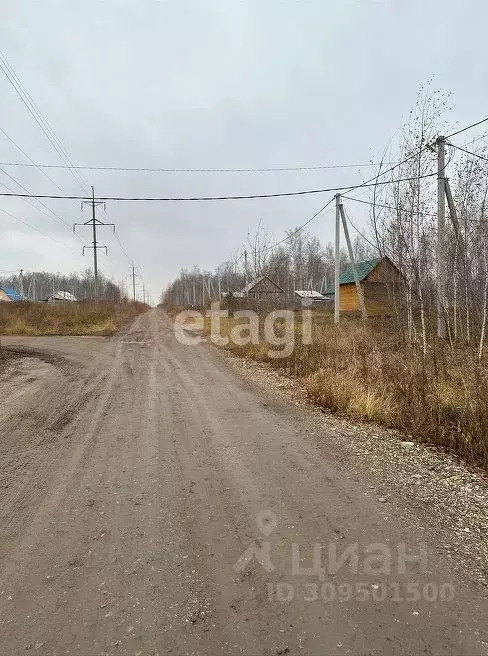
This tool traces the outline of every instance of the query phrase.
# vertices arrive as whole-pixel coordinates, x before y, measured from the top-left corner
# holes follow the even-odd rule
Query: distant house
[[[297,299],[301,305],[305,307],[321,305],[326,305],[334,299],[329,296],[327,296],[317,291],[311,290],[295,290],[294,294]]]
[[[248,298],[255,300],[270,300],[283,299],[285,295],[284,290],[276,283],[267,276],[263,276],[248,283],[242,290],[223,292],[221,294],[222,299],[231,298],[239,299]]]
[[[77,300],[75,296],[71,293],[66,291],[58,291],[43,300],[43,302],[52,303],[57,303],[76,302]]]
[[[15,302],[25,300],[21,293],[16,290],[8,288],[0,288],[0,302]]]
[[[284,298],[285,292],[281,287],[267,276],[263,276],[248,283],[242,290],[240,295],[246,297],[256,300],[274,300]]]
[[[366,307],[369,314],[387,314],[391,312],[393,292],[403,280],[400,271],[387,256],[380,258],[356,263],[359,281],[363,291]],[[340,311],[347,312],[359,311],[359,300],[352,267],[348,267],[340,277],[339,281],[340,287]],[[330,287],[324,294],[334,296],[334,287]]]

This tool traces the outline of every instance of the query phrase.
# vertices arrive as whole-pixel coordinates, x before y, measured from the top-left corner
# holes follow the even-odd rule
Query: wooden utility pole
[[[340,194],[335,194],[336,206],[336,213],[335,236],[335,268],[334,291],[335,289],[334,298],[334,319],[335,323],[339,323],[340,317],[340,239],[340,233],[341,211],[340,213],[341,198]]]
[[[339,207],[342,220],[343,228],[347,245],[350,260],[355,282],[358,298],[359,305],[363,320],[367,320],[367,311],[364,298],[364,291],[360,283],[356,265],[355,258],[350,239],[345,212],[341,201]]]
[[[445,244],[445,204],[446,196],[445,173],[445,149],[446,139],[440,135],[436,141],[437,147],[437,161],[438,165],[437,180],[437,201],[438,205],[437,212],[437,311],[437,334],[439,338],[446,339],[446,322],[445,315],[446,307],[445,303],[446,295],[446,266],[445,259],[446,255]]]

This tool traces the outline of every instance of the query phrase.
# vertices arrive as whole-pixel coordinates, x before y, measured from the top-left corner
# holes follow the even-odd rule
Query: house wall
[[[0,302],[11,302],[11,300],[7,294],[2,290],[0,290]]]
[[[395,266],[386,257],[368,276],[364,286],[366,306],[369,314],[374,315],[390,315],[393,311],[393,299],[395,294],[402,282],[401,274]]]
[[[393,308],[391,291],[392,283],[378,282],[371,282],[367,281],[363,286],[365,298],[365,302],[368,314],[372,316],[390,314]]]
[[[399,272],[393,264],[389,260],[385,258],[375,267],[367,277],[367,282],[401,283],[401,276]]]
[[[359,305],[357,291],[355,283],[351,284],[345,284],[340,286],[340,311],[347,312],[351,312],[359,310]]]
[[[361,282],[361,286],[363,290],[367,312],[370,316],[390,314],[392,311],[393,305],[392,301],[395,287],[401,283],[401,278],[400,274],[393,264],[387,258],[376,266],[374,270],[370,273],[365,281]],[[340,286],[340,310],[346,312],[356,312],[360,310],[359,305],[358,296],[355,283]]]
[[[367,281],[361,283],[367,311],[369,315],[389,314],[392,310],[392,304],[391,285],[383,282],[371,282]],[[357,290],[355,284],[340,285],[340,312],[357,312],[360,310]]]

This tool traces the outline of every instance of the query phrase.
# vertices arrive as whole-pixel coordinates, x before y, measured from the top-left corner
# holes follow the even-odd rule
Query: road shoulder
[[[378,503],[390,510],[390,514],[423,532],[450,569],[480,587],[480,592],[488,597],[488,544],[485,537],[488,530],[488,475],[480,469],[468,466],[459,459],[427,444],[420,443],[399,431],[387,429],[374,424],[350,420],[323,410],[308,400],[305,388],[296,380],[268,366],[209,345],[208,347],[218,353],[220,358],[252,385],[260,389],[262,393],[276,397],[312,422],[313,428],[306,431],[306,438],[318,446],[325,460],[331,456],[341,462],[345,475],[355,480],[369,481],[372,495],[376,496]]]

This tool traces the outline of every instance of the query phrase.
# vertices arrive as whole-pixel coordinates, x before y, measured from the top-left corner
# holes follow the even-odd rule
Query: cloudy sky
[[[0,39],[2,51],[74,163],[92,166],[184,168],[262,168],[365,163],[379,156],[390,139],[395,138],[422,84],[435,74],[434,86],[452,92],[450,124],[465,126],[488,114],[488,89],[484,47],[488,7],[481,1],[422,0],[145,0],[136,3],[123,0],[3,0]],[[109,257],[101,256],[101,270],[119,280],[127,276],[129,259],[135,261],[154,299],[183,266],[213,268],[237,250],[260,218],[275,239],[302,223],[327,201],[331,194],[291,198],[205,203],[109,203],[99,218],[116,223],[122,249],[108,228],[100,230],[100,240],[109,247]],[[150,173],[83,170],[83,184],[94,185],[98,196],[180,196],[266,193],[354,184],[371,176],[371,168],[354,168],[264,173]],[[90,264],[89,254],[82,258],[81,243],[65,224],[88,220],[87,209],[81,212],[79,201],[51,200],[44,202],[57,216],[33,202],[0,198],[0,207],[45,234],[41,234],[1,211],[0,270],[14,269],[63,271],[80,270]],[[30,161],[9,141],[8,136],[37,164],[63,164],[60,158],[3,73],[0,72],[0,159],[2,163]],[[0,191],[22,191],[15,180],[34,193],[83,195],[80,183],[69,170],[45,169],[51,181],[37,169],[0,165]],[[326,243],[333,238],[331,212],[314,223],[310,230]],[[353,207],[351,213],[363,228],[368,220],[364,210]]]

